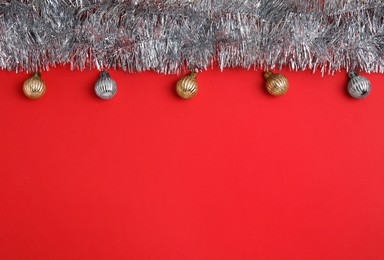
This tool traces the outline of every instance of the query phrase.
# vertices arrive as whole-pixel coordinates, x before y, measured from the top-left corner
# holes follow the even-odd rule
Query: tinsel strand
[[[0,68],[8,70],[21,71],[30,71],[47,70],[53,66],[70,63],[72,69],[100,68],[115,68],[130,72],[137,72],[151,70],[167,74],[179,73],[186,70],[200,71],[217,64],[221,69],[236,67],[260,69],[266,69],[288,67],[293,70],[319,70],[323,73],[333,73],[342,69],[370,72],[383,72],[384,64],[384,2],[372,0],[183,0],[122,0],[118,1],[86,0],[29,0],[19,1],[0,1]]]

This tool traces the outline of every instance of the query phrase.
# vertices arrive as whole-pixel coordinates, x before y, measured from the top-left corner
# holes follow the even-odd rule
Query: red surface
[[[183,101],[173,93],[178,76],[164,76],[152,72],[133,74],[110,71],[119,86],[117,97],[109,101],[99,100],[93,93],[93,85],[97,78],[98,71],[72,72],[64,68],[58,68],[42,74],[47,86],[46,96],[39,100],[29,100],[22,95],[22,83],[29,75],[0,71],[1,84],[0,107],[1,114],[0,135],[0,259],[76,260],[119,259],[140,260],[153,259],[176,260],[276,259],[313,260],[384,260],[384,88],[382,75],[367,75],[373,84],[373,91],[366,100],[354,100],[346,94],[346,72],[324,77],[308,72],[284,72],[292,85],[286,96],[275,98],[265,92],[261,71],[227,70],[222,73],[215,69],[199,74],[200,91],[193,100]]]

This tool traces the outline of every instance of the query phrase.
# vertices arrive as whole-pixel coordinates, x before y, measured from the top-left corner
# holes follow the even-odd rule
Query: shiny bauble
[[[115,96],[115,95],[117,91],[117,86],[116,82],[112,79],[107,71],[102,71],[100,74],[98,81],[96,83],[94,88],[96,95],[102,99],[106,100],[110,99]]]
[[[41,78],[41,74],[39,72],[35,72],[33,76],[26,80],[23,85],[23,91],[26,96],[31,99],[36,99],[40,98],[45,94],[46,90],[46,86],[44,82]]]
[[[354,98],[358,99],[362,99],[368,96],[371,90],[371,85],[370,81],[366,78],[362,76],[359,76],[357,72],[349,72],[349,76],[350,80],[348,84],[348,93]]]
[[[288,91],[289,85],[288,79],[283,75],[281,74],[275,74],[269,71],[268,71],[264,73],[264,76],[266,80],[266,88],[269,93],[274,96],[279,96],[283,95]]]
[[[198,88],[198,84],[196,79],[197,75],[196,73],[192,72],[191,74],[180,79],[177,83],[176,89],[177,93],[181,98],[185,99],[189,99],[193,97],[197,94]]]

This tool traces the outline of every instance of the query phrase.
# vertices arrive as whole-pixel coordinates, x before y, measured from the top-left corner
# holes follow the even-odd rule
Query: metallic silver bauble
[[[23,85],[23,91],[26,96],[31,99],[37,99],[41,97],[45,94],[46,88],[46,86],[44,82],[41,78],[41,76],[39,72],[35,72],[33,76],[26,80]]]
[[[364,98],[368,96],[371,90],[371,85],[370,81],[366,78],[362,76],[359,76],[357,72],[349,72],[349,76],[350,80],[348,84],[348,91],[351,96],[355,98],[360,99]]]
[[[112,79],[107,71],[102,71],[100,74],[99,78],[94,87],[96,95],[102,99],[106,100],[110,99],[116,94],[117,90],[117,86],[116,82]]]
[[[177,93],[181,98],[185,99],[189,99],[193,97],[197,94],[198,88],[198,84],[196,80],[197,74],[193,72],[191,74],[180,79],[177,83],[176,89]]]
[[[288,80],[284,75],[280,74],[275,74],[269,71],[268,71],[264,73],[264,76],[266,80],[266,87],[268,91],[271,95],[278,96],[284,95],[288,90],[289,86],[289,84]]]

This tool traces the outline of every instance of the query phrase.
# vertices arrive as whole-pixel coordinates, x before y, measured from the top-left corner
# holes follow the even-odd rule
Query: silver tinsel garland
[[[162,73],[179,73],[185,70],[199,71],[217,64],[221,69],[232,67],[263,69],[288,67],[293,70],[319,70],[323,73],[333,73],[342,69],[382,73],[384,68],[384,2],[375,0],[154,0],[117,0],[111,1],[93,0],[26,0],[20,1],[9,0],[0,2],[0,65],[1,69],[31,71],[46,70],[53,66],[70,63],[72,69],[98,68],[96,69],[115,68],[130,72],[152,70]]]

